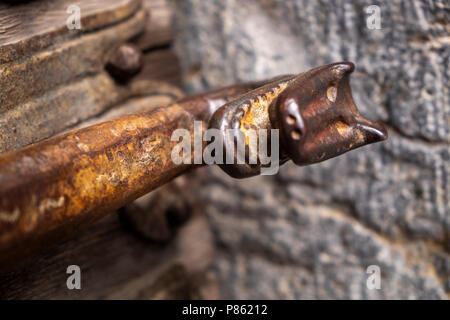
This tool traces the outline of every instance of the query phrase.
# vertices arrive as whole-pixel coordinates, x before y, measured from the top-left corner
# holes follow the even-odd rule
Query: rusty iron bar
[[[343,62],[316,68],[297,76],[284,76],[264,81],[237,85],[185,98],[169,106],[123,117],[67,133],[0,156],[0,268],[6,268],[85,228],[105,215],[138,198],[195,166],[187,164],[175,164],[171,158],[172,148],[178,143],[171,140],[171,133],[179,127],[193,132],[194,121],[202,121],[204,128],[233,128],[247,134],[248,128],[280,129],[282,163],[290,159],[300,166],[322,161],[363,145],[385,139],[388,135],[382,124],[370,122],[359,114],[353,102],[349,84],[349,75],[354,69],[353,63]],[[235,177],[241,178],[259,174],[262,165],[236,165],[220,165],[224,171]],[[224,143],[225,152],[229,144]]]

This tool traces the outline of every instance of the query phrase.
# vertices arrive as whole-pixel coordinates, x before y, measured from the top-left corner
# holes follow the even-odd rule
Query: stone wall
[[[287,0],[223,1],[186,0],[174,2],[175,12],[174,18],[175,48],[181,64],[186,88],[192,92],[241,81],[303,71],[315,66],[341,60],[351,60],[358,66],[352,77],[352,87],[357,106],[365,116],[372,120],[382,120],[387,124],[390,136],[387,141],[359,149],[320,164],[301,168],[290,163],[281,168],[279,175],[258,177],[241,181],[230,178],[216,168],[206,168],[198,177],[202,182],[201,196],[206,202],[205,210],[213,229],[218,250],[213,267],[219,281],[224,298],[349,298],[364,299],[415,298],[447,299],[450,295],[450,165],[450,105],[449,101],[450,9],[447,1],[403,0],[351,0],[329,1]],[[369,290],[366,285],[369,275],[366,271],[369,265],[378,265],[381,271],[381,290]],[[374,4],[380,7],[381,29],[368,29],[366,7]]]

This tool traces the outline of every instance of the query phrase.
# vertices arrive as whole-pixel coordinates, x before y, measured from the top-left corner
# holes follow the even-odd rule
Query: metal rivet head
[[[129,44],[123,44],[113,53],[111,57],[106,66],[106,69],[110,74],[113,78],[120,82],[125,82],[129,80],[141,70],[143,66],[144,62],[143,55],[141,51],[135,45]]]

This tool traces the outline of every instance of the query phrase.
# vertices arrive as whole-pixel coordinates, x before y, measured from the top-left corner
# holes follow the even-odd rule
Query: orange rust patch
[[[338,132],[341,136],[344,136],[348,134],[349,130],[349,126],[343,122],[342,121],[338,121],[335,123],[335,127]]]
[[[259,96],[255,99],[251,100],[249,107],[244,109],[244,114],[240,122],[240,129],[245,135],[245,139],[247,146],[249,143],[249,131],[252,130],[258,131],[258,128],[266,128],[268,123],[267,123],[269,118],[268,111],[270,103],[287,87],[288,83],[284,82],[272,91],[266,93]]]
[[[328,100],[332,101],[330,102],[334,102],[336,101],[337,93],[337,88],[334,86],[330,86],[327,90],[327,96]]]

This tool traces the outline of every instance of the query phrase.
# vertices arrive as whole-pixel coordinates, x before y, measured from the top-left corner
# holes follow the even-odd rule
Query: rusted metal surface
[[[249,128],[262,129],[273,128],[281,130],[281,163],[292,157],[295,163],[303,165],[319,162],[360,146],[385,139],[387,133],[381,124],[375,124],[361,117],[354,106],[348,81],[348,74],[354,69],[351,63],[338,63],[318,68],[297,76],[285,76],[263,82],[258,82],[234,86],[183,99],[167,107],[162,107],[146,112],[124,116],[110,121],[74,131],[0,156],[0,242],[1,264],[14,263],[24,257],[68,236],[89,225],[101,217],[161,185],[194,166],[186,164],[175,164],[171,157],[172,149],[177,143],[170,140],[174,129],[183,128],[193,132],[194,120],[203,121],[203,130],[209,127],[221,129],[233,128],[246,134]],[[221,165],[224,170],[234,177],[248,177],[259,173],[262,165],[233,165]],[[233,143],[225,140],[224,148]],[[298,130],[299,135],[292,135],[293,130]]]
[[[353,63],[338,63],[314,69],[295,79],[287,89],[279,95],[275,104],[271,105],[272,124],[280,128],[282,145],[286,155],[298,165],[306,165],[323,161],[364,145],[387,139],[387,132],[383,124],[379,122],[375,123],[363,118],[354,104],[349,83],[349,77],[354,68]]]
[[[44,247],[53,242],[90,224],[105,214],[135,199],[179,174],[187,168],[173,164],[170,158],[171,147],[170,136],[175,127],[179,126],[189,128],[192,124],[192,117],[177,104],[169,107],[142,114],[123,117],[119,119],[69,133],[3,156],[0,161],[1,200],[2,204],[1,216],[0,241],[2,249],[7,249],[2,258],[13,261],[24,252],[32,251],[33,247]]]
[[[184,99],[167,107],[156,108],[150,111],[121,117],[117,119],[70,132],[18,150],[3,154],[0,159],[0,266],[13,264],[27,256],[69,236],[91,224],[99,218],[163,184],[188,169],[189,165],[175,165],[171,158],[171,152],[175,142],[170,141],[171,134],[177,127],[192,130],[194,119],[208,121],[211,112],[224,102],[259,85],[259,82],[218,90],[206,95],[200,95]]]

